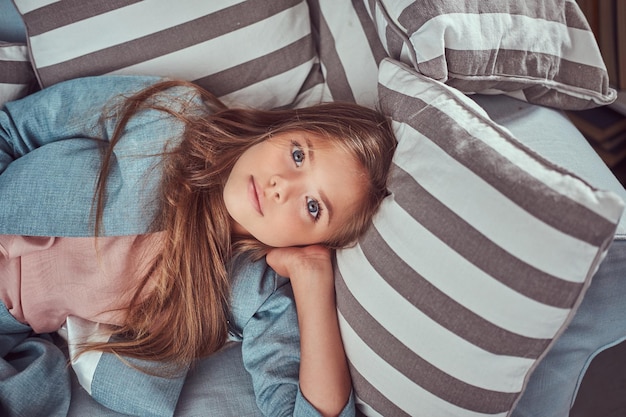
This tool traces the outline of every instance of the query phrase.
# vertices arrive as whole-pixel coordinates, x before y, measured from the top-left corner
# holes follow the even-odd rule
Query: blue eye
[[[291,155],[292,155],[292,158],[296,164],[297,167],[300,167],[303,162],[305,158],[305,154],[301,147],[296,143],[293,143],[293,147]]]
[[[307,209],[308,211],[314,219],[316,221],[320,218],[321,208],[318,201],[314,199],[307,197]]]

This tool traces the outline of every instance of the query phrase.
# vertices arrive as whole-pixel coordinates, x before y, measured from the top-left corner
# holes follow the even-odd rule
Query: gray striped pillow
[[[317,37],[318,52],[325,81],[323,96],[323,101],[349,101],[372,107],[377,103],[377,86],[378,65],[387,55],[377,34],[375,26],[364,4],[359,1],[315,0],[308,0],[314,31]]]
[[[504,0],[492,1],[470,0],[463,1],[449,0],[436,2],[420,0],[403,1],[381,0],[368,0],[368,4],[378,26],[381,37],[390,56],[413,66],[422,74],[447,83],[466,93],[504,93],[529,102],[565,109],[582,109],[611,103],[616,97],[616,92],[609,87],[608,74],[593,33],[575,0]]]
[[[27,46],[23,44],[5,43],[0,41],[0,106],[6,102],[26,96],[36,85],[36,79],[28,55]]]
[[[228,0],[210,1],[178,0],[154,0],[150,1],[124,0],[107,1],[93,0],[53,2],[46,0],[14,0],[25,22],[33,60],[41,86],[47,86],[65,80],[84,76],[113,73],[158,75],[191,80],[220,96],[226,103],[266,108],[288,105],[297,100],[306,101],[307,97],[299,97],[302,88],[309,91],[311,81],[319,71],[307,3],[303,0],[248,1]],[[319,101],[319,91],[313,90],[318,96],[309,100]]]
[[[340,325],[360,410],[367,416],[505,416],[511,411],[525,386],[528,376],[571,318],[612,238],[624,204],[615,194],[599,190],[546,161],[517,142],[507,130],[497,125],[472,101],[459,92],[389,59],[381,62],[379,80],[380,107],[392,118],[399,144],[394,160],[389,196],[373,220],[373,225],[355,247],[337,251],[336,286]]]

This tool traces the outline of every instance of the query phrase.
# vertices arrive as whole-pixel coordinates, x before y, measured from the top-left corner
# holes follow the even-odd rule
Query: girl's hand
[[[312,245],[314,246],[300,247],[272,248],[266,256],[266,260],[269,266],[280,275],[289,278],[296,273],[306,271],[323,273],[332,270],[331,251],[327,248],[321,245]]]
[[[324,306],[335,309],[334,277],[332,264],[331,251],[326,247],[318,245],[304,247],[292,247],[271,249],[266,258],[267,264],[280,275],[289,278],[294,292],[298,314],[301,319],[306,312],[319,310]]]
[[[298,317],[301,339],[300,387],[303,395],[324,416],[333,416],[339,414],[348,401],[351,389],[351,383],[338,325],[334,288],[334,280],[331,251],[323,246],[316,245],[300,248],[274,248],[267,254],[266,261],[277,273],[290,279],[292,284]]]

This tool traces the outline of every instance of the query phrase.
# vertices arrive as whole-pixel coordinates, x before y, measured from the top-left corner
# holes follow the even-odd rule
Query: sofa
[[[43,0],[0,0],[0,104],[68,79],[103,74],[148,74],[192,80],[220,97],[227,105],[266,108],[304,106],[329,100],[350,101],[381,109],[393,122],[398,144],[387,197],[367,232],[355,246],[337,251],[335,269],[338,312],[359,414],[367,416],[463,416],[566,417],[588,365],[599,352],[626,339],[626,221],[622,217],[626,191],[563,112],[610,104],[615,98],[593,34],[574,0],[412,1],[373,0],[185,1],[52,2]],[[87,365],[76,362],[69,416],[173,415],[260,416],[251,382],[243,366],[239,342],[230,342],[222,351],[198,362],[174,394],[128,368],[103,369],[97,358]],[[66,339],[96,327],[72,318],[61,333]]]

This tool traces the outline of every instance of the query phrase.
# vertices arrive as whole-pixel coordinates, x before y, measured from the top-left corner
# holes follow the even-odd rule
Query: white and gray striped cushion
[[[420,0],[364,0],[375,18],[381,38],[390,56],[411,65],[422,74],[447,83],[467,93],[504,93],[529,102],[567,109],[579,109],[608,104],[616,99],[616,92],[609,87],[608,74],[593,33],[575,0],[501,0],[493,1],[471,0],[462,1],[448,0],[436,2]]]
[[[315,0],[308,0],[311,11],[312,21],[317,38],[318,52],[325,81],[323,96],[323,101],[348,101],[371,107],[375,106],[377,102],[377,84],[378,64],[387,55],[376,32],[376,28],[363,3],[359,1]]]
[[[0,106],[6,102],[26,96],[36,84],[35,76],[28,55],[28,50],[26,45],[0,42]]]
[[[213,92],[229,104],[248,105],[260,108],[269,108],[288,105],[294,102],[303,88],[309,90],[311,81],[319,70],[311,28],[308,6],[305,0],[252,0],[243,2],[239,0],[199,1],[189,0],[154,0],[150,1],[124,0],[107,1],[91,0],[16,0],[15,3],[25,22],[34,65],[42,86],[49,86],[60,81],[83,76],[114,73],[160,75],[191,80]]]
[[[341,329],[360,409],[368,416],[507,416],[519,397],[532,370],[572,316],[611,240],[624,205],[615,194],[598,190],[526,149],[505,129],[492,122],[483,110],[461,93],[437,81],[422,76],[406,66],[387,59],[381,63],[379,81],[380,107],[392,118],[399,144],[394,160],[389,196],[384,202],[371,227],[355,247],[337,251],[336,287]]]

